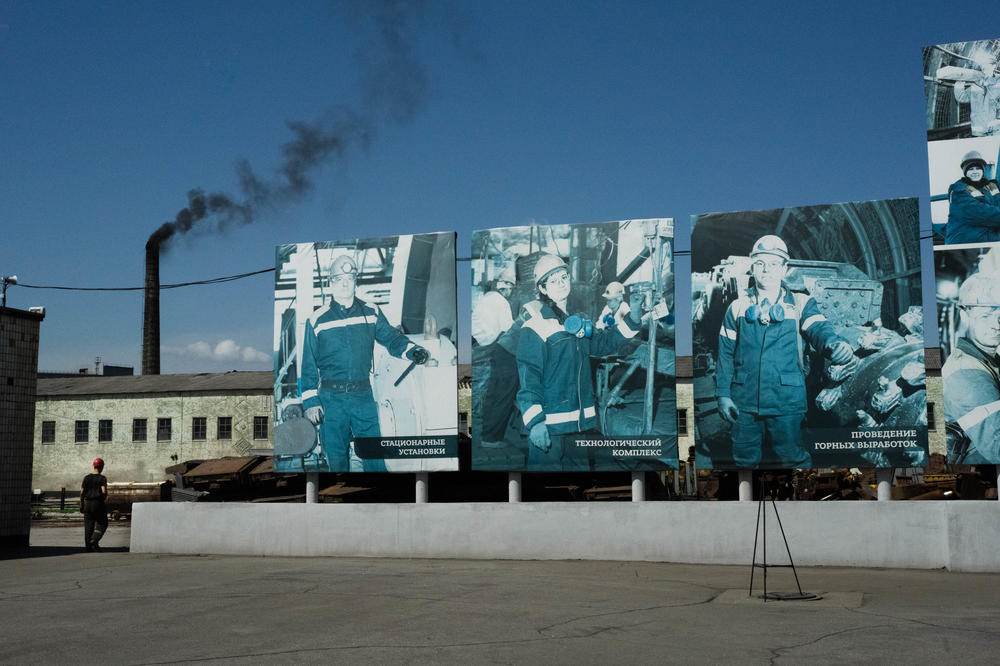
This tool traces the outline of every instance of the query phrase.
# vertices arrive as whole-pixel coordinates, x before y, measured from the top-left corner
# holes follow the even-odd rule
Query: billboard
[[[276,249],[274,330],[274,466],[276,472],[400,472],[457,470],[457,381],[455,251],[455,232],[280,245]]]
[[[997,360],[997,352],[1000,345],[1000,245],[994,244],[989,246],[954,248],[935,248],[936,297],[942,358],[943,392],[947,439],[947,457],[950,464],[1000,464],[1000,367]]]
[[[924,465],[928,454],[918,216],[917,199],[900,199],[694,216],[692,220],[692,309],[697,467],[715,469],[841,467],[904,467]]]
[[[995,179],[1000,143],[1000,71],[997,67],[1000,39],[950,43],[925,47],[923,51],[931,209],[935,245],[977,244],[1000,241],[1000,190]]]
[[[586,471],[659,470],[678,467],[674,357],[673,286],[673,220],[645,219],[588,224],[508,227],[474,232],[472,246],[472,468],[480,470],[530,471]]]

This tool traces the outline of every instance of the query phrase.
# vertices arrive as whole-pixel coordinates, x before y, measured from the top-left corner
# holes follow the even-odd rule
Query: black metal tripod
[[[766,483],[762,477],[756,525],[753,557],[751,570],[750,585],[747,596],[752,596],[755,569],[759,567],[763,570],[763,593],[762,597],[765,602],[769,600],[811,600],[820,599],[816,594],[803,593],[777,508],[774,498],[770,498],[771,505],[778,523],[790,564],[767,564],[766,499]],[[793,573],[798,591],[797,593],[768,593],[767,588],[767,568],[791,568]],[[763,560],[760,564],[756,560],[758,541],[762,542]],[[763,531],[763,539],[759,537]]]

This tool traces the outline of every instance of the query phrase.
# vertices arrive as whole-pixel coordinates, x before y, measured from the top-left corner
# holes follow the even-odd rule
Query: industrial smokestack
[[[146,246],[143,331],[142,368],[141,375],[160,375],[160,327],[159,294],[160,287],[159,278],[159,261],[160,247],[159,240],[155,234],[147,242]]]

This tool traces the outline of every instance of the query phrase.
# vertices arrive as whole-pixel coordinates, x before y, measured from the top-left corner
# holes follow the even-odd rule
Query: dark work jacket
[[[402,358],[408,349],[416,346],[404,335],[389,323],[379,308],[357,299],[347,309],[335,301],[315,311],[306,323],[302,361],[302,396],[304,409],[320,405],[318,391],[322,380],[338,382],[368,382],[373,362],[374,345],[376,341],[384,346],[395,357]]]
[[[978,243],[1000,241],[1000,190],[995,180],[980,181],[979,187],[965,177],[949,187],[949,212],[946,230],[946,244]]]
[[[551,434],[562,434],[590,429],[596,425],[596,412],[589,359],[591,355],[603,356],[614,353],[626,338],[634,337],[639,327],[628,315],[616,326],[602,330],[594,330],[591,338],[579,338],[567,332],[552,307],[540,301],[532,301],[524,309],[517,345],[517,362],[520,384],[516,399],[527,431],[540,422],[545,422]]]
[[[803,293],[793,293],[784,286],[779,299],[785,312],[785,320],[765,325],[756,320],[749,322],[745,316],[746,311],[757,302],[756,290],[752,286],[728,306],[720,331],[718,361],[716,376],[716,397],[730,397],[739,410],[766,416],[803,414],[807,411],[806,392],[802,359],[804,351],[803,340],[818,350],[823,350],[833,342],[841,340],[811,297]]]

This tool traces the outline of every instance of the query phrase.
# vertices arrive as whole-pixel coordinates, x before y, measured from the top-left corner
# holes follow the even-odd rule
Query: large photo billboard
[[[677,450],[673,302],[673,223],[671,219],[643,219],[589,224],[511,227],[474,232],[472,247],[472,469],[518,471],[588,471],[659,470],[677,467]]]
[[[943,392],[947,439],[947,457],[950,464],[1000,464],[1000,366],[997,355],[1000,344],[1000,245],[994,244],[989,246],[935,249],[936,296],[942,359]]]
[[[1000,241],[1000,190],[995,179],[1000,143],[1000,70],[997,66],[1000,53],[1000,40],[994,39],[934,45],[923,48],[925,99],[932,220],[935,244],[958,245]]]
[[[457,470],[457,380],[455,252],[455,232],[280,245],[276,249],[274,329],[274,466],[276,472],[400,472]]]
[[[928,453],[918,215],[917,199],[900,199],[694,216],[692,220],[692,309],[697,467],[718,469],[840,467],[904,467],[925,465]]]

